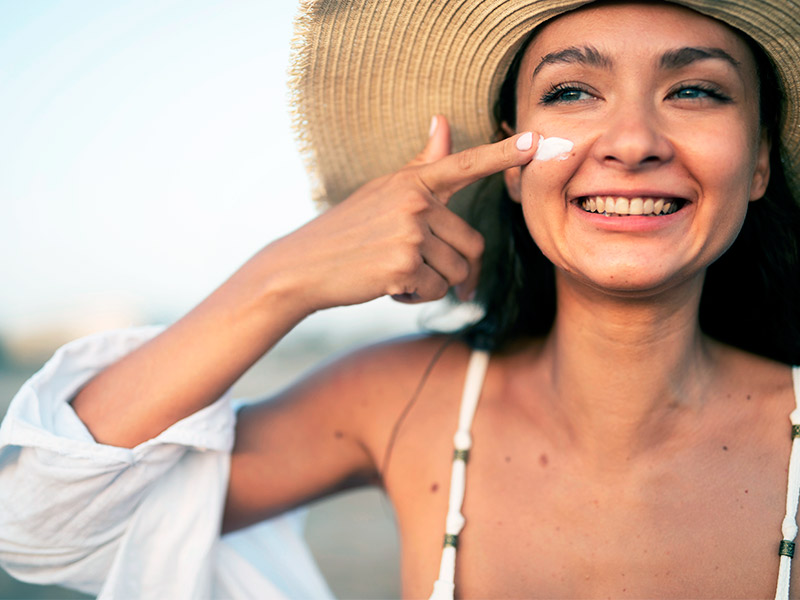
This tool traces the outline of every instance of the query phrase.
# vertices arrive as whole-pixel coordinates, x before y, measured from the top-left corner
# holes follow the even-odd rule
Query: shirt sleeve
[[[68,402],[93,375],[157,334],[161,328],[149,327],[111,332],[80,339],[61,348],[16,394],[0,427],[0,563],[13,577],[40,584],[56,583],[103,597],[201,598],[210,595],[212,574],[228,478],[230,454],[233,443],[235,416],[228,396],[176,423],[156,437],[130,450],[96,443]]]

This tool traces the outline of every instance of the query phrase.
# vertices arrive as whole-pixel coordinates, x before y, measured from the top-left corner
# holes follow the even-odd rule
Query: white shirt
[[[68,402],[93,375],[158,333],[161,328],[151,327],[103,333],[78,340],[64,346],[17,392],[0,427],[0,564],[13,576],[30,583],[62,585],[105,598],[233,598],[333,598],[301,536],[302,513],[295,512],[219,538],[234,436],[235,414],[228,395],[131,450],[96,443]]]

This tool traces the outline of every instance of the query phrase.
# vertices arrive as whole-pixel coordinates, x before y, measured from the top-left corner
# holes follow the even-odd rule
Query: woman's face
[[[616,3],[571,12],[543,26],[523,57],[517,88],[517,130],[569,139],[575,146],[564,160],[536,161],[505,173],[511,196],[522,204],[526,222],[537,244],[560,271],[600,289],[627,294],[653,293],[704,273],[704,269],[730,246],[741,227],[749,201],[762,197],[769,177],[768,144],[759,126],[757,77],[754,60],[745,43],[726,26],[692,11],[665,3]],[[621,216],[626,211],[652,214]]]

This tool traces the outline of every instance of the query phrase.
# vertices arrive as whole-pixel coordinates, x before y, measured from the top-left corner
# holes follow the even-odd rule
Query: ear
[[[506,187],[512,200],[518,203],[521,203],[521,167],[511,167],[503,172]],[[516,133],[512,127],[505,121],[500,124],[500,128],[505,135],[505,137],[510,137]]]
[[[750,201],[754,201],[763,197],[766,191],[769,182],[770,174],[770,159],[771,142],[766,131],[762,129],[753,177],[750,190]]]
[[[521,167],[517,166],[505,170],[503,173],[506,187],[511,198],[514,202],[521,203]]]

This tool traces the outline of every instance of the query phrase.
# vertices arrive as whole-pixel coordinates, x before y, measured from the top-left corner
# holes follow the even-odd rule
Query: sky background
[[[9,339],[68,325],[75,333],[134,322],[170,321],[189,309],[266,243],[300,226],[315,214],[303,168],[290,130],[286,85],[295,2],[257,0],[0,0],[0,269],[0,334]],[[314,316],[307,327],[383,327],[389,332],[413,329],[420,311],[383,299],[367,306]]]

